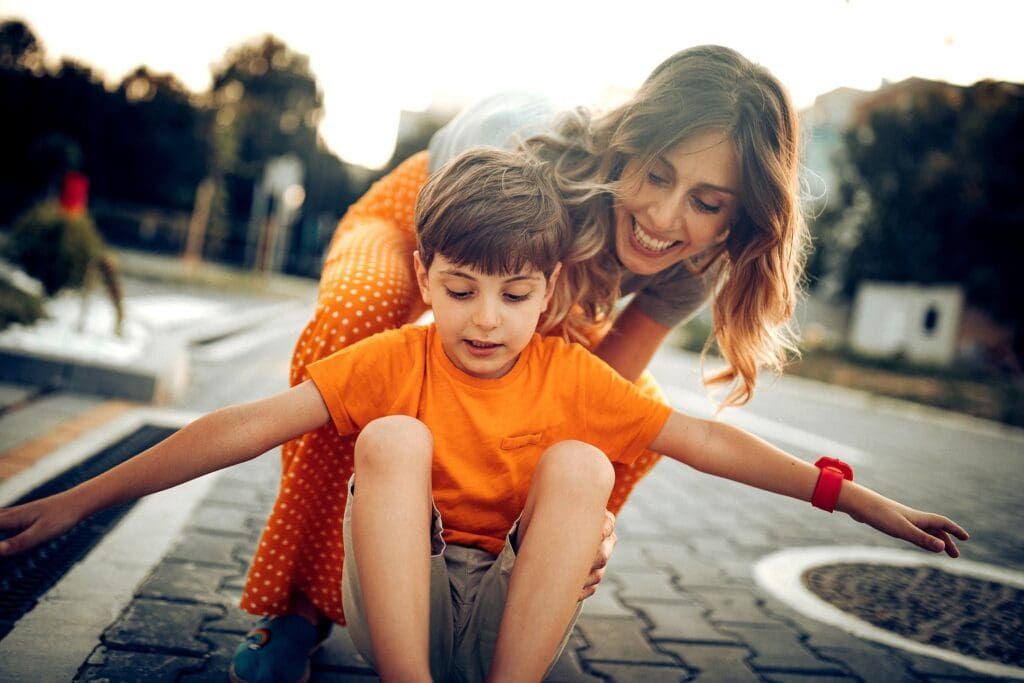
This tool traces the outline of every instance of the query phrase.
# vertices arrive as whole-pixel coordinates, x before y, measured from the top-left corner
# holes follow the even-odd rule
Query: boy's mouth
[[[476,340],[468,339],[464,341],[473,348],[482,349],[488,349],[497,347],[502,345],[497,343],[491,342],[478,341]]]
[[[469,339],[465,339],[464,342],[469,353],[475,356],[489,356],[504,345],[497,343]]]

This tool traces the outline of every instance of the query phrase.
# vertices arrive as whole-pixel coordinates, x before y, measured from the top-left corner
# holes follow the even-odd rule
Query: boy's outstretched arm
[[[720,422],[696,418],[673,412],[649,448],[703,472],[810,502],[820,473],[818,468],[777,448],[748,432]],[[941,515],[919,511],[887,498],[868,488],[851,481],[844,481],[835,508],[883,532],[934,552],[945,551],[950,557],[959,557],[959,552],[952,536],[962,540],[969,538],[967,532],[951,520]]]
[[[61,493],[12,508],[0,509],[0,530],[15,531],[17,535],[0,542],[0,556],[22,551],[59,535],[89,515],[109,507],[175,486],[203,475],[250,459],[288,440],[299,436],[324,424],[330,418],[319,392],[310,380],[277,395],[250,403],[223,408],[197,419],[166,439],[106,472]]]

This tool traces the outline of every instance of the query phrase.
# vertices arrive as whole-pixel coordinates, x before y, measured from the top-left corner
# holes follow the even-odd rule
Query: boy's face
[[[547,308],[560,268],[560,264],[548,279],[541,271],[527,270],[507,275],[486,275],[468,266],[457,266],[438,253],[427,270],[416,251],[414,259],[418,282],[424,302],[433,308],[434,318],[445,353],[455,366],[472,376],[480,378],[497,378],[506,374],[513,366],[534,333],[541,313]]]

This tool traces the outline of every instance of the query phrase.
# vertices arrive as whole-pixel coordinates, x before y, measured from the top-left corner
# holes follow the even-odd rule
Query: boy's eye
[[[445,288],[448,296],[452,298],[457,300],[461,300],[469,298],[474,293],[471,291],[465,291],[453,290],[449,288]]]
[[[696,209],[701,212],[714,214],[720,211],[721,207],[719,206],[709,204],[696,197],[693,197],[693,204]]]

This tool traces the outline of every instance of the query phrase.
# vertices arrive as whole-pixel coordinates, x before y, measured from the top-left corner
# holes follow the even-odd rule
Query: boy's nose
[[[500,317],[495,306],[486,304],[482,304],[476,308],[473,317],[473,323],[481,329],[494,329],[500,322]]]

